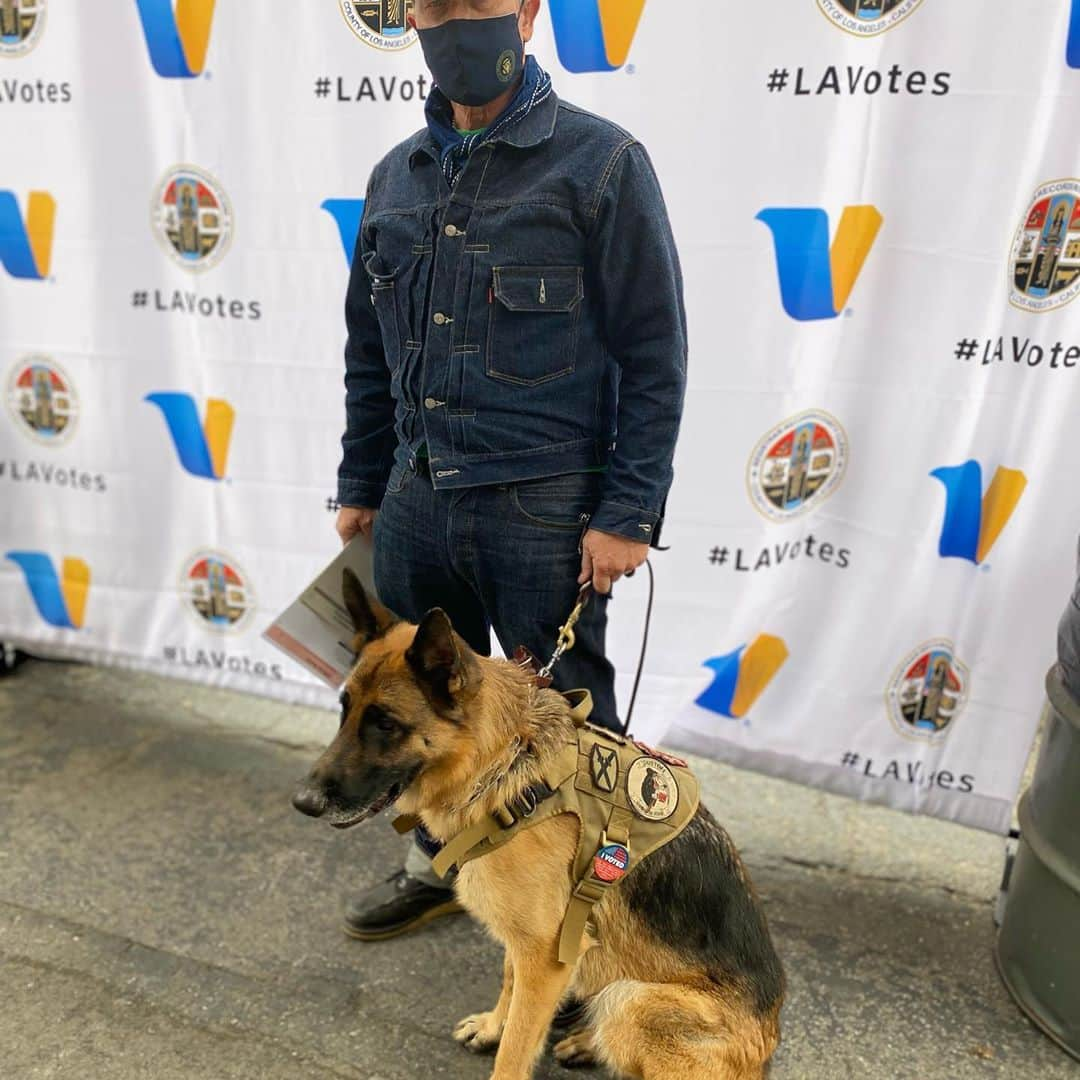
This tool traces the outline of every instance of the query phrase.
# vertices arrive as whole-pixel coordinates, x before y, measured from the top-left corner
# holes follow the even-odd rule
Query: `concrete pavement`
[[[12,1079],[294,1080],[326,1076],[366,1080],[484,1080],[491,1064],[461,1051],[448,1034],[457,1018],[491,1005],[499,983],[499,951],[466,916],[445,920],[419,933],[381,944],[349,942],[339,928],[342,897],[384,877],[397,863],[401,842],[381,819],[342,834],[304,819],[288,805],[291,786],[336,727],[331,715],[137,674],[31,661],[0,682],[0,1075]],[[705,762],[696,762],[708,803],[739,844],[764,901],[791,986],[772,1080],[1077,1077],[1080,1068],[1027,1023],[1003,990],[993,969],[991,908],[1001,868],[1002,840],[941,822],[914,818]],[[536,1073],[543,1080],[569,1075],[547,1059]]]

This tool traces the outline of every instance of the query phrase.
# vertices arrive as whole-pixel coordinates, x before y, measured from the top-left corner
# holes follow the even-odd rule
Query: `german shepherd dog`
[[[464,863],[455,881],[461,903],[505,947],[502,991],[493,1009],[466,1017],[454,1029],[454,1038],[473,1052],[497,1051],[491,1080],[528,1080],[560,1001],[567,993],[588,1001],[583,1023],[553,1048],[564,1066],[604,1064],[617,1075],[648,1080],[749,1080],[762,1077],[777,1043],[785,979],[755,892],[729,837],[703,806],[681,833],[634,868],[617,888],[608,889],[592,914],[600,944],[586,933],[576,965],[558,963],[558,941],[571,890],[579,824],[575,815],[562,813],[523,831],[488,854]],[[558,691],[536,687],[530,672],[510,661],[479,656],[467,646],[440,608],[430,610],[417,625],[400,620],[364,592],[356,577],[346,570],[343,594],[356,631],[352,647],[359,657],[344,686],[339,732],[292,797],[296,808],[344,830],[396,803],[402,812],[418,816],[430,834],[444,842],[540,780],[544,764],[575,731],[568,702]]]

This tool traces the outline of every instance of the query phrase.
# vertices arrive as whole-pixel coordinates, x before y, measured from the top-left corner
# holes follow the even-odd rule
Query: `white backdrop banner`
[[[645,143],[661,177],[683,263],[691,338],[689,392],[657,574],[651,649],[632,726],[644,736],[841,793],[1003,831],[1037,719],[1057,621],[1071,584],[1080,490],[1069,473],[1080,391],[1080,77],[1080,0],[786,0],[781,9],[729,0],[547,0],[531,47],[561,97],[618,121]],[[39,652],[140,668],[317,705],[334,696],[259,638],[269,621],[337,550],[333,497],[343,419],[343,304],[347,271],[370,169],[389,147],[420,127],[431,80],[405,19],[411,0],[268,0],[255,6],[222,0],[0,0],[0,634]],[[646,587],[643,573],[616,586],[611,644],[624,692],[637,654]]]

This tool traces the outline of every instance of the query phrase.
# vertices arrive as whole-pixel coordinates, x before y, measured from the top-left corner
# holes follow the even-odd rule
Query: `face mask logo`
[[[496,70],[497,76],[501,82],[508,83],[515,71],[515,59],[513,51],[507,49],[502,52],[498,59]]]

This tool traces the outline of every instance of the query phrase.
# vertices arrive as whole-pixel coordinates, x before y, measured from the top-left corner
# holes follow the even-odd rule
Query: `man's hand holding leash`
[[[594,591],[600,594],[608,594],[613,583],[622,576],[630,574],[644,563],[649,553],[649,544],[590,528],[585,534],[582,544],[582,565],[577,581],[579,586],[591,580]]]

